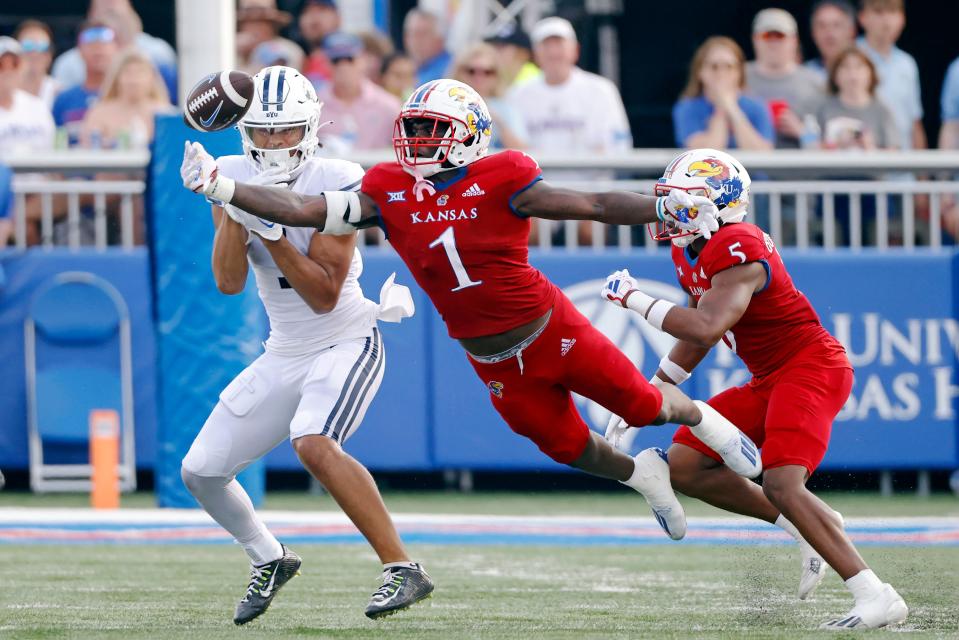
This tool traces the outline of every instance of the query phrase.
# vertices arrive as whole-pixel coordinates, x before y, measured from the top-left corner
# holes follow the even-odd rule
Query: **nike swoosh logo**
[[[200,124],[205,128],[210,126],[218,115],[223,105],[222,99],[211,116],[207,119],[200,119]]]
[[[265,227],[269,228],[273,228],[275,225],[275,223],[266,221],[257,217],[257,218]]]

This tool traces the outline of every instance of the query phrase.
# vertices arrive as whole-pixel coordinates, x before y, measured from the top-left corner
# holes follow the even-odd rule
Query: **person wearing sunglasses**
[[[16,39],[0,35],[0,162],[8,155],[50,150],[53,146],[55,131],[53,120],[48,109],[41,99],[19,88],[24,67],[22,47]],[[13,197],[4,206],[0,206],[0,249],[6,245],[12,230]],[[27,195],[28,204],[39,204],[39,198],[34,195]]]
[[[399,99],[368,79],[363,58],[363,42],[358,36],[343,31],[328,35],[324,42],[323,50],[332,67],[331,81],[318,92],[318,97],[323,106],[323,117],[333,121],[321,130],[321,142],[331,147],[331,151],[338,154],[356,150],[386,149],[391,148],[395,116],[401,105]]]
[[[756,59],[746,64],[746,79],[748,90],[752,95],[765,101],[769,107],[776,132],[775,148],[799,148],[803,129],[803,118],[813,113],[824,97],[823,83],[816,73],[800,64],[800,49],[797,23],[791,14],[785,10],[772,8],[760,11],[755,16],[752,29],[752,41]]]
[[[54,99],[60,88],[59,84],[49,74],[53,58],[52,33],[49,26],[41,21],[30,19],[21,23],[16,30],[14,36],[19,42],[22,50],[23,74],[21,80],[21,88],[44,101],[48,109],[52,108]]]
[[[768,108],[760,101],[745,94],[745,56],[736,42],[725,36],[714,36],[707,39],[695,52],[691,62],[688,82],[672,112],[676,142],[678,147],[695,148],[769,150],[773,148],[774,131]]]
[[[524,150],[528,143],[528,134],[521,115],[502,97],[506,82],[497,65],[497,50],[493,45],[481,42],[469,46],[458,55],[454,63],[453,78],[472,86],[484,98],[496,125],[492,132],[491,148],[498,150],[509,149]]]
[[[84,82],[68,88],[58,95],[53,104],[53,115],[57,125],[66,129],[70,146],[78,145],[81,126],[86,113],[98,98],[109,71],[119,52],[116,30],[106,22],[88,21],[82,25],[78,32],[77,47],[86,69]]]

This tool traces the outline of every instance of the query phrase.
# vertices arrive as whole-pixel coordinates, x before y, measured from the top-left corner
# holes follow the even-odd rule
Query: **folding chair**
[[[120,293],[106,280],[87,272],[65,272],[54,277],[33,295],[25,322],[25,344],[31,488],[37,492],[60,491],[88,491],[91,486],[91,468],[89,464],[89,416],[93,409],[114,409],[120,417],[120,452],[119,480],[121,491],[133,491],[136,485],[130,325],[127,307]]]

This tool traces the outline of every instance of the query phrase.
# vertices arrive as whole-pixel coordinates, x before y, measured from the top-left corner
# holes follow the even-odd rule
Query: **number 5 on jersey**
[[[472,281],[468,275],[456,248],[454,230],[452,226],[446,229],[441,235],[428,245],[431,249],[436,247],[442,244],[453,270],[458,283],[457,287],[450,290],[454,292],[482,284],[482,281]]]

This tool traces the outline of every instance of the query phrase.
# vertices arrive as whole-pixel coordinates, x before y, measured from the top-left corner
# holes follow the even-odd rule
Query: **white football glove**
[[[615,448],[628,453],[630,447],[635,436],[631,437],[627,437],[627,433],[630,427],[623,419],[612,413],[608,422],[605,433],[605,439]]]
[[[626,308],[626,298],[630,292],[637,289],[636,282],[630,275],[626,269],[614,272],[607,277],[606,282],[601,292],[601,296],[613,303]]]
[[[224,208],[227,213],[233,220],[247,228],[251,232],[255,233],[268,240],[275,241],[283,235],[283,228],[281,224],[268,221],[230,205],[226,204]],[[257,174],[246,180],[247,184],[262,186],[269,186],[286,187],[291,179],[290,174],[281,168],[273,168]]]
[[[210,194],[213,185],[217,177],[217,166],[214,159],[203,147],[199,142],[188,142],[185,145],[183,161],[181,165],[180,172],[184,187],[196,193]]]
[[[719,209],[709,198],[690,194],[680,189],[671,189],[662,202],[665,215],[661,215],[661,219],[674,225],[684,231],[690,231],[700,233],[708,240],[719,227]]]

